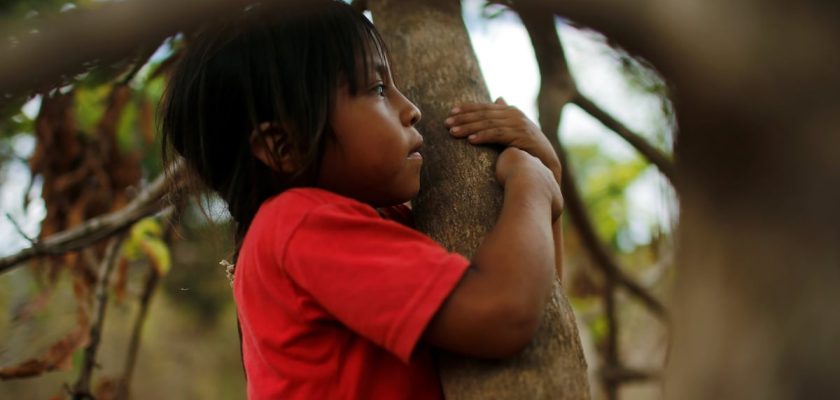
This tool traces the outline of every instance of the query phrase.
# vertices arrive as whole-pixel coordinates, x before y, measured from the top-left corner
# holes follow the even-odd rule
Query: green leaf
[[[171,268],[171,257],[168,245],[162,239],[163,230],[159,221],[154,218],[150,217],[136,222],[131,229],[129,235],[122,248],[122,256],[130,261],[134,261],[145,259],[149,261],[151,265],[160,276],[165,275]]]
[[[140,244],[143,251],[146,255],[151,263],[152,267],[156,270],[159,276],[163,276],[167,274],[171,267],[171,258],[169,249],[166,243],[158,239],[147,238],[143,241]]]
[[[75,372],[76,371],[80,370],[82,366],[84,354],[84,346],[80,348],[73,352],[72,357],[72,362],[71,360],[72,368]]]
[[[162,228],[157,220],[150,217],[142,219],[137,222],[132,226],[131,235],[133,237],[142,237],[146,236],[157,237],[161,237],[162,233]]]
[[[104,113],[107,102],[111,89],[107,84],[94,87],[89,87],[81,86],[76,88],[75,93],[75,106],[73,110],[78,123],[78,129],[91,135],[95,130],[96,126]]]
[[[130,101],[126,106],[119,118],[117,128],[117,142],[119,149],[122,153],[126,153],[137,147],[138,143],[138,133],[137,106],[134,101]]]

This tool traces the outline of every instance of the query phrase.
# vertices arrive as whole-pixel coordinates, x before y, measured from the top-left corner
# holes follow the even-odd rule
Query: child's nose
[[[421,113],[419,109],[413,103],[409,102],[410,105],[409,110],[408,122],[408,126],[414,126],[421,118]]]
[[[405,106],[402,111],[401,116],[402,123],[406,126],[413,126],[421,120],[422,114],[418,107],[400,92],[399,95],[405,103]]]

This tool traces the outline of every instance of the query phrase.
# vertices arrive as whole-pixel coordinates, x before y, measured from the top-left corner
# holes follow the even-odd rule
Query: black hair
[[[376,56],[387,63],[387,52],[380,36],[367,18],[348,4],[332,0],[288,0],[269,4],[253,4],[236,15],[205,24],[190,37],[184,54],[173,72],[162,103],[163,158],[168,161],[172,154],[169,148],[185,159],[191,178],[215,192],[226,202],[235,226],[235,258],[245,234],[260,205],[268,198],[292,187],[314,185],[326,142],[332,135],[329,118],[337,88],[346,82],[351,95],[356,95],[362,85],[368,85],[370,63]],[[297,170],[289,175],[262,162],[251,152],[250,135],[265,121],[281,126],[286,148],[297,163]],[[280,164],[279,155],[271,151],[275,167]]]

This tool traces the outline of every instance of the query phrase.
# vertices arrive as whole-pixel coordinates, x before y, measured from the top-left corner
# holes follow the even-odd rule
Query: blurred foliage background
[[[65,78],[56,88],[6,96],[0,108],[0,234],[0,256],[12,254],[38,240],[101,214],[118,210],[162,171],[155,116],[170,68],[187,41],[181,34],[167,38],[158,48],[139,48],[133,57],[114,63],[91,63],[86,72]],[[204,196],[181,205],[176,212],[140,220],[124,238],[107,292],[109,296],[91,389],[100,399],[124,397],[127,389],[133,399],[244,399],[244,387],[231,291],[220,260],[229,259],[233,245],[224,206],[215,198]],[[0,380],[0,398],[29,399],[63,398],[76,382],[85,362],[80,330],[88,329],[98,264],[107,251],[103,243],[85,251],[39,258],[0,275],[0,308],[7,310],[0,322],[0,371],[32,376]],[[569,150],[574,172],[598,234],[628,274],[658,298],[666,298],[673,273],[673,232],[677,214],[674,189],[648,161],[579,108],[568,106],[560,132]],[[653,70],[614,47],[601,35],[558,19],[558,29],[579,88],[667,154],[671,154],[676,129],[666,84]],[[465,0],[464,17],[493,96],[502,95],[536,121],[534,102],[539,76],[533,61],[507,54],[523,39],[525,51],[532,51],[517,16],[500,6]],[[667,352],[668,332],[663,323],[635,301],[619,292],[617,331],[623,363],[641,374],[621,387],[621,398],[661,398],[657,377]],[[599,375],[608,328],[603,302],[604,282],[573,226],[567,224],[565,284],[577,313],[596,398],[601,398]],[[102,0],[19,0],[0,3],[0,20],[6,26],[37,25],[45,17],[101,6]]]

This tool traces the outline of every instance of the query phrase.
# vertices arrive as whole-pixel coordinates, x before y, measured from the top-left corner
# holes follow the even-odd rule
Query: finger
[[[475,103],[473,104],[460,104],[454,107],[451,111],[451,115],[467,112],[477,111],[484,110],[502,110],[507,108],[510,106],[505,105],[490,103]]]
[[[497,144],[509,145],[513,138],[511,131],[511,129],[503,127],[497,127],[499,128],[486,129],[468,136],[468,141],[472,144],[488,144],[492,143]]]
[[[446,118],[445,125],[450,127],[457,126],[489,119],[504,119],[510,117],[509,111],[505,110],[478,110],[480,111],[475,111],[463,113]]]
[[[449,132],[454,136],[461,137],[487,130],[498,128],[507,128],[511,127],[510,121],[506,119],[497,119],[491,118],[452,127]]]
[[[504,99],[500,96],[501,97],[498,97],[494,103],[497,104],[503,105],[507,106],[508,105]]]

